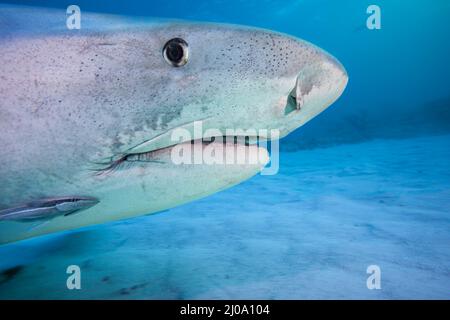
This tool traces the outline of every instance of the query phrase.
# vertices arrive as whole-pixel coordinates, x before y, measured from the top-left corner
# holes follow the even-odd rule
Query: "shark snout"
[[[288,97],[285,111],[285,115],[295,116],[300,118],[301,124],[306,122],[324,110],[339,98],[343,92],[348,82],[348,75],[343,65],[337,59],[325,52],[318,53],[319,58],[312,63],[302,66],[296,78],[295,83]]]

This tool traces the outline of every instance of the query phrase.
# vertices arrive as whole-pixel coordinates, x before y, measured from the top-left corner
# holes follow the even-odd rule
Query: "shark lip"
[[[133,147],[101,160],[92,162],[92,166],[91,169],[99,175],[104,172],[108,172],[115,168],[122,163],[133,158],[145,157],[150,159],[157,155],[158,152],[163,151],[181,144],[188,143],[202,143],[203,145],[207,145],[213,142],[221,141],[225,144],[230,144],[231,141],[235,145],[240,145],[246,147],[253,145],[263,148],[264,146],[259,145],[259,142],[271,140],[263,133],[256,135],[247,134],[245,135],[235,135],[231,136],[223,135],[205,135],[204,132],[199,137],[195,137],[191,139],[182,139],[175,142],[172,138],[172,134],[178,129],[185,129],[190,132],[194,131],[194,126],[196,122],[208,123],[211,119],[210,117],[186,123],[170,129],[159,134],[154,137],[143,142]]]
[[[201,122],[207,124],[211,121],[211,117],[206,118],[186,123],[168,130],[123,152],[123,154],[136,154],[152,152],[170,147],[190,141],[202,140],[204,142],[210,142],[216,139],[222,139],[230,142],[231,137],[226,135],[205,135],[204,131],[200,135],[195,133],[194,127],[196,123]],[[254,135],[239,135],[232,135],[239,142],[245,140],[248,136],[249,140],[256,141],[267,140],[268,138],[262,134]],[[194,132],[191,138],[174,140],[172,136],[178,129],[184,129],[191,133]],[[218,130],[221,132],[224,130]]]
[[[185,123],[178,126],[165,131],[129,149],[124,152],[126,154],[142,153],[154,151],[160,149],[162,149],[173,146],[177,144],[189,141],[188,139],[181,141],[173,141],[171,138],[172,134],[177,130],[182,129],[191,130],[192,132],[194,126],[196,122],[205,122],[209,120],[209,117]]]
[[[205,145],[215,142],[221,142],[225,144],[231,143],[235,145],[239,145],[248,146],[259,143],[260,139],[264,139],[263,137],[255,136],[246,136],[239,135],[235,136],[213,136],[203,137],[199,139],[195,139],[177,142],[169,145],[158,148],[152,149],[147,151],[126,153],[126,155],[146,154],[153,153],[169,148],[173,147],[180,144],[186,143],[188,142],[192,144],[197,143],[201,143]]]
[[[213,136],[211,137],[179,142],[170,145],[147,151],[136,153],[129,153],[123,154],[114,160],[107,163],[103,163],[101,168],[93,169],[98,176],[115,171],[118,168],[125,162],[145,162],[164,163],[157,160],[159,153],[177,145],[189,143],[193,145],[196,144],[208,145],[212,143],[216,143],[220,142],[226,145],[234,145],[235,147],[248,148],[252,145],[256,145],[260,148],[264,148],[259,145],[259,137],[239,136]],[[251,142],[252,137],[256,142]]]

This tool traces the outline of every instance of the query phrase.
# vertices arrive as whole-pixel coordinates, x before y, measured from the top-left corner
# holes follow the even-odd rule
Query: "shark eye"
[[[166,43],[163,48],[163,55],[165,60],[171,65],[175,67],[180,67],[186,64],[188,61],[189,54],[187,42],[180,38],[173,38]]]

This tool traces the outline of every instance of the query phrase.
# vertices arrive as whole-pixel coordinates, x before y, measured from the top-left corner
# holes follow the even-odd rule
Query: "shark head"
[[[114,78],[119,73],[121,86],[114,92],[109,93],[109,97],[133,102],[126,108],[126,118],[133,127],[126,128],[127,122],[123,121],[114,127],[117,133],[114,145],[119,147],[111,153],[117,156],[107,165],[107,170],[141,157],[150,161],[141,165],[141,174],[136,181],[129,177],[130,184],[136,185],[148,175],[155,175],[155,168],[162,165],[151,161],[157,154],[166,156],[164,162],[170,172],[157,180],[161,183],[171,176],[175,179],[190,177],[179,184],[184,186],[183,190],[194,191],[197,198],[236,184],[259,172],[269,160],[266,149],[251,142],[272,139],[269,132],[278,131],[277,137],[283,137],[313,118],[333,103],[342,93],[349,77],[342,65],[328,53],[305,41],[271,31],[237,26],[206,24],[170,23],[155,26],[137,33],[130,31],[114,34],[103,42],[112,44],[101,47],[103,56],[119,56],[122,62],[110,68]],[[249,143],[236,152],[261,156],[259,163],[235,164],[235,170],[229,165],[197,163],[190,162],[188,171],[185,166],[174,163],[173,153],[180,154],[176,148],[189,146],[196,141],[207,141],[203,148],[222,147],[225,137],[238,139],[245,137]],[[157,201],[151,196],[153,203],[171,199],[158,206],[159,210],[190,200],[195,196],[187,197],[180,193],[163,193],[164,185]],[[118,178],[117,187],[125,186],[124,178]],[[148,195],[137,192],[139,199],[149,199]],[[109,183],[116,178],[113,173],[108,179]],[[123,170],[131,172],[136,167],[129,167]],[[200,122],[201,131],[195,126]]]
[[[327,108],[342,94],[349,78],[343,66],[333,57],[321,49],[303,40],[266,30],[226,25],[172,23],[154,28],[136,38],[134,52],[124,55],[128,61],[124,65],[133,64],[132,68],[120,73],[139,78],[139,84],[134,79],[128,82],[133,84],[133,88],[125,89],[135,95],[133,99],[141,97],[142,105],[148,108],[147,115],[139,108],[139,116],[145,118],[147,126],[142,135],[134,141],[124,141],[128,153],[139,153],[159,149],[190,140],[189,135],[184,139],[173,139],[174,130],[182,128],[194,134],[193,123],[201,120],[203,131],[200,138],[207,138],[225,134],[227,130],[240,130],[249,136],[256,135],[260,138],[271,139],[263,133],[278,130],[281,138],[310,120]],[[116,36],[125,38],[130,43],[130,37],[126,34]],[[130,72],[136,65],[140,68],[138,72]],[[140,130],[133,130],[136,138]],[[115,44],[121,40],[110,40]]]
[[[328,107],[341,95],[348,81],[347,73],[338,61],[320,48],[300,39],[266,30],[238,26],[197,23],[151,21],[84,13],[82,29],[75,33],[67,30],[55,30],[45,25],[55,17],[55,11],[43,11],[39,16],[41,25],[24,26],[31,29],[11,35],[0,46],[1,76],[7,80],[0,84],[0,90],[8,93],[0,104],[3,133],[0,140],[11,160],[6,167],[0,168],[0,178],[12,187],[0,192],[0,208],[12,212],[9,208],[44,199],[83,199],[86,195],[96,203],[81,209],[83,202],[77,201],[77,214],[57,215],[44,225],[32,229],[12,218],[0,225],[1,232],[0,243],[42,234],[160,211],[213,193],[239,183],[258,173],[270,161],[267,150],[254,142],[273,139],[270,133],[274,130],[278,132],[275,138],[283,137],[310,120]],[[22,14],[16,15],[13,7],[2,12],[10,15],[8,22],[37,15],[34,8],[21,9]],[[191,164],[178,160],[187,149],[192,152]],[[213,155],[213,161],[197,161],[194,154]],[[21,105],[25,101],[39,101],[39,108],[29,104]],[[245,158],[244,162],[226,160],[229,156],[234,159]]]

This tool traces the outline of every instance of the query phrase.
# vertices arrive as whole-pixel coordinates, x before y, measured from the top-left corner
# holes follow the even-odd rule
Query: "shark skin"
[[[201,121],[204,130],[213,129],[221,133],[229,129],[278,130],[283,137],[312,119],[332,104],[342,93],[347,85],[348,77],[344,67],[332,56],[309,42],[272,31],[243,26],[116,16],[82,12],[81,30],[67,30],[65,10],[6,5],[0,5],[0,145],[2,149],[0,172],[0,244],[50,233],[158,212],[209,195],[237,184],[257,174],[270,161],[267,151],[256,144],[243,144],[237,153],[260,156],[259,163],[209,164],[175,164],[171,156],[175,148],[186,146],[200,153],[211,147],[221,148],[230,144],[219,141],[220,135],[200,136],[191,144],[192,137],[173,141],[173,134],[179,127],[192,132],[196,122]],[[162,50],[170,39],[181,39],[190,49],[183,66],[171,66]],[[25,218],[31,206],[34,213],[41,202],[49,217],[44,225],[36,227]],[[201,143],[202,138],[214,138],[215,142]]]

